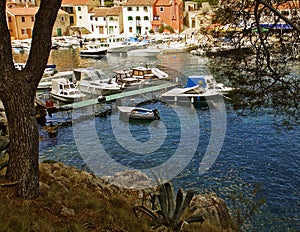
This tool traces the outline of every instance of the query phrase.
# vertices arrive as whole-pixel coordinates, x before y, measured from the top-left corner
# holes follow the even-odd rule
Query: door
[[[62,32],[61,28],[57,28],[57,36],[62,36]]]

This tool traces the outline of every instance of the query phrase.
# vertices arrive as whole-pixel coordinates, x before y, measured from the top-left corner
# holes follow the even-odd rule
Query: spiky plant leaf
[[[164,184],[167,196],[168,212],[168,216],[170,220],[172,218],[174,214],[174,209],[175,211],[174,206],[175,202],[174,195],[174,191],[171,184],[167,182],[167,183]]]
[[[160,224],[160,222],[158,218],[155,213],[143,206],[134,206],[133,209],[135,216],[138,217],[137,211],[138,213],[138,211],[143,213],[147,215],[152,218],[152,219],[156,224]]]
[[[176,216],[179,212],[181,208],[183,200],[183,192],[181,188],[177,191],[176,202],[176,204],[174,213],[171,220],[173,224],[175,222],[176,218]]]
[[[194,195],[194,191],[190,190],[189,189],[185,197],[184,201],[181,206],[178,212],[173,216],[175,216],[173,221],[174,223],[178,223],[178,221],[187,207],[188,207]]]
[[[164,219],[167,225],[168,223],[169,225],[170,221],[168,217],[168,212],[167,199],[167,195],[165,187],[165,185],[160,185],[159,188],[159,193],[158,198],[161,209],[161,212]]]

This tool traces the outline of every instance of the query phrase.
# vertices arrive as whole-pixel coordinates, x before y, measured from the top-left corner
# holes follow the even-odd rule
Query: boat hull
[[[72,97],[68,97],[52,93],[50,93],[50,95],[51,97],[63,102],[70,103],[74,102],[76,100],[80,100],[84,97],[82,96]]]
[[[143,108],[133,107],[118,107],[120,113],[120,117],[124,119],[144,120],[155,120],[160,119],[158,110],[156,109],[152,110]]]

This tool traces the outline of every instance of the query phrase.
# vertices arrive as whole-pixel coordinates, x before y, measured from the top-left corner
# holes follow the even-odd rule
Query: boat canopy
[[[293,27],[289,24],[282,24],[278,23],[280,24],[260,24],[260,26],[265,28],[272,29],[285,29],[290,30],[288,29],[293,29]]]
[[[193,87],[199,85],[199,87],[204,88],[204,89],[207,88],[207,82],[206,77],[202,76],[190,76],[189,78],[188,76],[187,86],[185,87]]]

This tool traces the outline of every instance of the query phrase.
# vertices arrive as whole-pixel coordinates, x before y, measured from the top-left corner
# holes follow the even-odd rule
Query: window
[[[98,17],[95,17],[95,21],[98,21]]]
[[[281,11],[282,15],[287,16],[289,16],[289,12],[287,11]]]
[[[128,9],[127,7],[128,11],[132,11],[132,7],[128,7]]]
[[[72,16],[70,16],[70,24],[74,24],[74,17]]]
[[[81,11],[81,7],[78,7],[78,11]]]
[[[34,22],[35,20],[34,16],[31,16],[31,22]]]
[[[10,16],[8,18],[8,22],[12,22],[12,20]]]
[[[139,7],[136,7],[136,11],[139,11]]]
[[[141,20],[141,17],[140,16],[136,16],[136,20]]]
[[[145,7],[143,8],[145,12],[148,12],[148,7]]]
[[[24,29],[21,29],[21,33],[22,35],[26,35],[27,34],[26,31],[28,30]]]
[[[61,20],[62,22],[66,20],[65,19],[62,15]]]
[[[25,17],[23,15],[21,18],[22,23],[23,22],[25,22]]]
[[[144,20],[147,21],[149,20],[149,17],[148,16],[144,16]]]
[[[159,16],[157,15],[155,15],[153,19],[154,20],[159,20]]]
[[[164,8],[162,7],[160,7],[159,10],[160,12],[164,12]]]
[[[132,16],[128,16],[128,21],[132,21],[133,19],[133,17]]]
[[[90,16],[90,20],[92,21],[93,20],[93,16]]]
[[[82,19],[82,16],[79,16],[79,19]]]
[[[132,27],[129,27],[129,32],[132,32]]]

